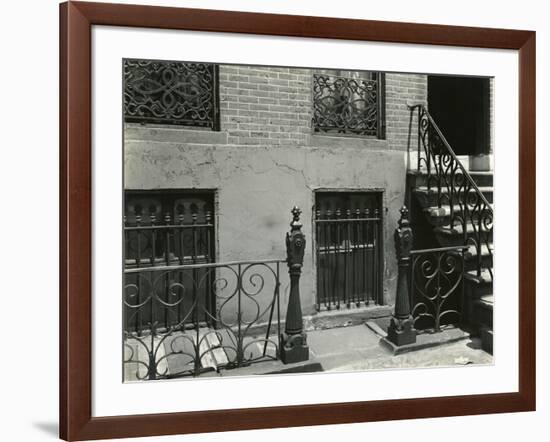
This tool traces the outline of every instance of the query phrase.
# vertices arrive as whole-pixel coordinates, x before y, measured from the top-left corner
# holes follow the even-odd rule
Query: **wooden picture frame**
[[[146,436],[344,423],[526,411],[535,410],[535,331],[536,327],[535,304],[536,235],[535,222],[535,32],[525,31],[344,19],[96,3],[67,2],[60,5],[60,435],[64,440],[78,440]],[[519,369],[519,391],[506,393],[340,403],[125,416],[92,417],[92,279],[91,274],[92,232],[91,53],[91,30],[93,25],[102,25],[316,38],[506,49],[519,51],[519,254]]]

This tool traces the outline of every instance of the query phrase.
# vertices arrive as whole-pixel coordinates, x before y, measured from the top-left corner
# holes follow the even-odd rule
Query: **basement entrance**
[[[428,78],[428,110],[439,127],[452,148],[457,155],[477,155],[490,153],[490,78],[431,75]]]
[[[315,197],[314,217],[315,229],[315,242],[317,277],[317,310],[327,310],[362,306],[382,303],[382,273],[383,269],[382,220],[382,191],[354,191],[350,192],[334,191],[317,191]]]

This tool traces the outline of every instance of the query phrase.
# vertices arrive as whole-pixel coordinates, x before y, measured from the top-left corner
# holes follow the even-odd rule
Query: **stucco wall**
[[[369,138],[330,136],[311,134],[312,95],[311,70],[303,69],[220,66],[220,98],[221,132],[214,132],[174,127],[125,124],[125,188],[130,189],[216,189],[217,260],[224,261],[276,258],[285,257],[284,234],[289,228],[290,210],[294,204],[301,207],[307,246],[301,283],[302,305],[305,314],[315,313],[315,275],[312,233],[312,211],[315,189],[384,189],[384,301],[391,304],[395,295],[396,268],[393,233],[404,198],[407,149],[410,119],[406,103],[426,101],[426,77],[420,75],[386,74],[386,109],[387,135],[385,140]],[[284,269],[281,307],[286,307],[288,278]]]

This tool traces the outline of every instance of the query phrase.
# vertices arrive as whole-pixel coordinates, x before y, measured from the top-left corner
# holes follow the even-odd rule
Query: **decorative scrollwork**
[[[316,131],[328,132],[345,133],[377,136],[381,117],[378,112],[380,96],[380,83],[378,78],[373,80],[337,77],[325,75],[313,75],[313,97],[314,105],[313,126]]]
[[[414,302],[412,313],[414,320],[415,328],[432,328],[436,331],[440,331],[443,318],[447,316],[454,317],[448,321],[456,323],[461,319],[461,308],[463,284],[464,261],[463,252],[465,246],[445,249],[436,249],[418,252],[414,251],[411,269],[412,279],[412,295]]]
[[[206,63],[194,63],[124,59],[124,108],[126,121],[184,125],[210,128],[214,130],[218,129],[217,100],[217,70],[215,65]]]
[[[206,371],[240,367],[261,360],[278,358],[280,346],[279,293],[279,266],[283,261],[267,262],[249,262],[225,264],[182,265],[156,270],[150,268],[127,270],[124,305],[126,321],[124,360],[126,379],[131,380],[160,379],[192,375],[197,376]],[[136,315],[141,315],[139,323],[147,326],[136,330],[131,326]],[[262,296],[268,290],[273,296]],[[213,300],[214,306],[208,304],[208,298]],[[206,293],[212,296],[198,296]]]
[[[471,247],[472,252],[476,257],[476,271],[478,278],[485,268],[493,280],[492,267],[485,265],[482,258],[484,254],[488,255],[492,263],[493,249],[492,239],[493,227],[493,208],[468,172],[461,163],[424,106],[415,106],[418,110],[418,157],[417,170],[426,173],[426,185],[429,192],[434,192],[436,196],[436,203],[438,207],[449,206],[449,227],[462,233],[462,243]]]

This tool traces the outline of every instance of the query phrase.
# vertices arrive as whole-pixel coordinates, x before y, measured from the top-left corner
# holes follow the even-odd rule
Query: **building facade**
[[[458,100],[457,90],[427,75],[255,66],[219,65],[125,60],[124,186],[126,219],[128,224],[196,223],[199,234],[192,241],[193,252],[186,261],[181,257],[187,255],[174,244],[171,251],[156,244],[158,255],[172,255],[181,262],[229,262],[285,258],[284,234],[288,229],[291,208],[298,205],[302,210],[301,220],[307,241],[300,285],[302,311],[306,317],[336,310],[349,314],[395,304],[397,266],[393,234],[407,196],[407,171],[417,149],[418,114],[410,110],[411,104],[429,105],[429,91],[446,90]],[[448,124],[450,133],[464,148],[459,155],[476,155],[490,151],[490,133],[477,133],[475,148]],[[283,279],[280,293],[282,316],[287,304],[287,282]],[[434,112],[440,105],[441,93],[433,93]],[[477,83],[470,86],[475,96],[480,87]],[[466,112],[456,100],[452,106]],[[127,247],[127,260],[134,258]]]

